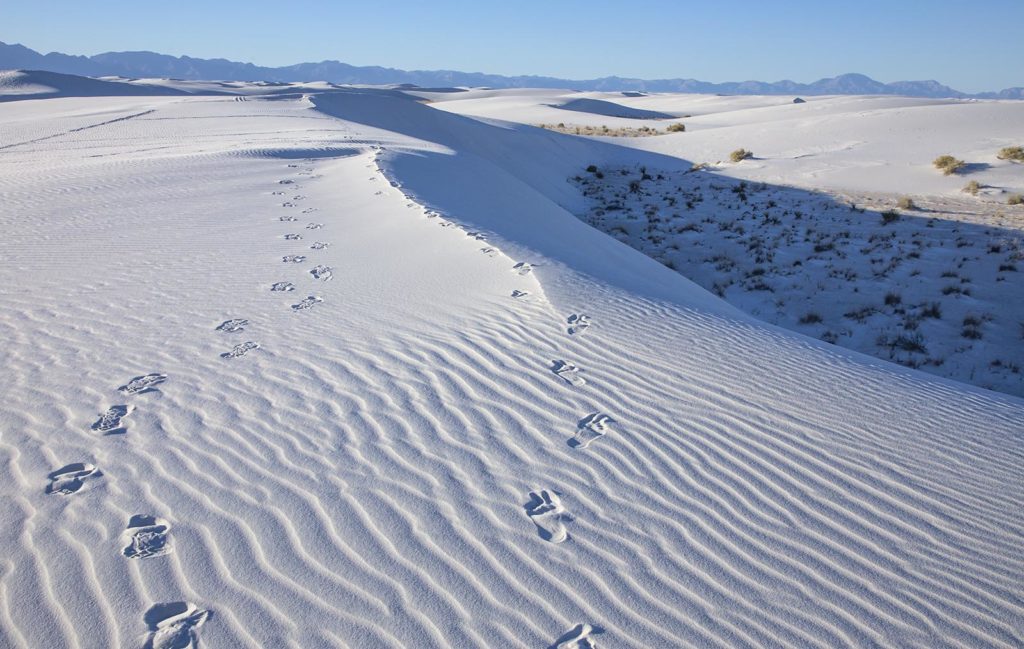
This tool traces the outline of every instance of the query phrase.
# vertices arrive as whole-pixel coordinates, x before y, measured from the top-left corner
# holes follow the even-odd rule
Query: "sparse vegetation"
[[[1024,162],[1024,147],[1020,146],[1003,147],[997,155],[997,158],[1001,160],[1007,160],[1015,162]]]
[[[887,210],[881,214],[882,220],[881,222],[883,225],[887,225],[896,221],[900,219],[900,214],[895,210]]]
[[[610,128],[606,125],[599,126],[564,124],[566,123],[550,124],[541,123],[536,125],[540,128],[570,135],[617,137],[645,137],[663,135],[668,132],[647,126]]]
[[[821,323],[823,320],[821,315],[814,312],[810,312],[805,314],[799,319],[799,323],[805,325],[810,324]]]
[[[745,149],[741,148],[735,150],[730,153],[730,160],[735,163],[739,163],[743,160],[748,159],[753,157],[753,153]]]
[[[1024,204],[1024,196],[1017,194],[1011,194],[1007,200],[1007,204],[1011,206],[1016,206]]]
[[[962,191],[976,196],[980,192],[981,186],[976,180],[970,180],[964,187]]]
[[[907,196],[903,196],[898,199],[897,206],[898,208],[906,210],[913,210],[917,208],[914,202],[911,198]]]
[[[666,132],[671,133],[685,132],[685,125],[682,123],[673,123],[666,128]]]
[[[950,155],[941,155],[933,161],[933,165],[938,169],[943,171],[944,175],[951,175],[958,172],[964,168],[966,164],[963,160],[960,160]]]

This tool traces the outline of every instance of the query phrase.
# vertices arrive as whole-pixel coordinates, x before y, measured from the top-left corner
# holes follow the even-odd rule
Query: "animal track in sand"
[[[223,322],[216,327],[216,331],[227,333],[232,333],[244,331],[244,327],[248,325],[249,321],[245,319],[231,319]]]
[[[297,303],[292,305],[292,310],[299,311],[311,309],[315,305],[323,301],[323,299],[317,296],[311,295]]]
[[[189,602],[156,603],[145,615],[144,620],[148,626],[150,634],[143,649],[195,649],[199,646],[198,630],[212,614],[210,611],[201,609]]]
[[[286,185],[294,184],[295,181],[290,179],[284,179],[279,181],[279,184]]]
[[[511,296],[517,299],[525,299],[531,295],[529,292],[516,289],[512,291]]]
[[[173,551],[170,538],[170,525],[167,521],[155,516],[138,514],[131,517],[126,529],[121,536],[126,544],[123,550],[123,555],[128,558],[141,559],[165,555]]]
[[[299,234],[290,233],[292,234],[286,234],[282,237],[287,240],[301,240],[302,236]]]
[[[230,351],[220,354],[221,357],[229,359],[238,358],[252,351],[260,348],[259,344],[252,341],[245,341],[247,342],[240,343],[234,346]]]
[[[322,265],[318,265],[309,271],[316,280],[327,281],[333,278],[333,270],[330,266]]]
[[[319,208],[314,207],[311,207],[303,209],[301,213],[306,214],[314,212],[319,210]]]
[[[558,639],[551,649],[596,649],[597,645],[595,640],[590,636],[603,633],[602,629],[594,627],[585,623],[580,623],[573,628]]]
[[[281,257],[284,263],[300,263],[305,261],[306,257],[302,255],[289,255]]]
[[[585,449],[594,441],[606,435],[609,431],[609,424],[616,423],[610,416],[600,413],[592,413],[579,421],[577,425],[577,434],[568,441],[569,447],[580,449]]]
[[[298,220],[298,218],[293,216],[281,216],[280,218],[279,216],[279,221],[284,222],[294,222]]]
[[[313,230],[318,230],[323,228],[325,224],[319,223],[315,223],[311,222],[306,225],[306,229]]]
[[[289,282],[277,282],[272,285],[270,290],[273,292],[283,292],[294,291],[295,287],[293,283]]]
[[[569,335],[581,335],[588,329],[591,324],[589,316],[582,314],[573,314],[567,319],[568,325],[567,331]]]
[[[561,543],[570,538],[564,523],[573,520],[562,504],[557,492],[546,490],[529,493],[530,500],[524,506],[527,514],[538,529],[538,533],[544,540],[554,543]]]
[[[553,363],[552,371],[558,376],[569,384],[576,387],[584,385],[586,381],[580,374],[580,369],[572,363],[564,360],[555,360]]]
[[[480,249],[483,253],[489,257],[496,257],[500,252],[500,250],[494,247],[485,247]]]
[[[48,479],[52,482],[46,487],[45,494],[54,494],[69,495],[77,492],[85,485],[86,481],[97,478],[103,475],[94,465],[87,463],[72,463],[49,474]]]
[[[526,262],[519,262],[514,265],[512,270],[518,274],[524,276],[530,274],[533,270],[533,266]]]
[[[472,232],[467,232],[467,236],[472,238],[478,241],[482,241],[486,240],[486,235],[482,233],[474,231]]]
[[[310,247],[310,249],[315,250],[321,250],[326,249],[331,245],[328,243],[318,241],[313,243]]]
[[[286,201],[281,204],[282,207],[291,208],[291,207],[295,207],[295,204],[289,201]]]
[[[129,414],[131,408],[127,405],[114,405],[107,409],[92,426],[92,430],[100,432],[106,435],[122,434],[126,432],[126,428],[121,426],[122,419]]]
[[[160,373],[151,373],[146,375],[135,377],[125,385],[118,388],[120,392],[127,394],[141,394],[149,392],[157,391],[155,386],[160,384],[167,380],[167,375]]]

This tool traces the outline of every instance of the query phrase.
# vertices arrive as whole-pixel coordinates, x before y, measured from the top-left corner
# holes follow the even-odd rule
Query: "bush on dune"
[[[950,155],[941,155],[933,161],[933,165],[938,169],[943,171],[944,175],[951,175],[961,170],[965,167],[965,162]]]
[[[730,160],[735,163],[741,162],[742,160],[751,158],[753,157],[753,153],[745,149],[741,148],[733,151],[730,155]]]

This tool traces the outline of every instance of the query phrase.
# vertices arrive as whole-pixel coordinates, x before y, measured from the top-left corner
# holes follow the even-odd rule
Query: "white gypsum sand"
[[[570,179],[588,164],[632,166],[637,151],[599,141],[487,123],[441,111],[389,90],[300,89],[286,97],[73,97],[0,103],[0,337],[4,375],[0,419],[0,647],[186,646],[515,647],[1020,646],[1023,560],[1022,400],[883,362],[766,324],[577,218],[589,205]],[[90,429],[112,404],[130,409],[117,436]],[[570,316],[588,316],[585,335],[568,334]],[[568,360],[586,382],[552,371]]]

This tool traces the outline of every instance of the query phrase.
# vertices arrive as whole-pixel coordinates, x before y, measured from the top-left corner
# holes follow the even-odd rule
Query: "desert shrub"
[[[1012,147],[1005,147],[1001,149],[997,155],[997,158],[1001,160],[1007,160],[1017,162],[1024,162],[1024,147],[1020,146],[1014,146]]]
[[[977,181],[973,180],[966,184],[962,191],[969,194],[973,195],[977,195],[981,187]]]
[[[941,305],[937,302],[932,302],[921,311],[920,316],[924,318],[941,319],[942,316],[941,311]]]
[[[741,148],[733,151],[730,155],[730,160],[735,163],[737,163],[745,159],[751,158],[753,157],[753,153],[745,149]]]
[[[882,220],[882,225],[887,225],[898,220],[899,220],[900,216],[898,212],[894,210],[887,210],[881,214]]]
[[[1007,204],[1013,206],[1020,205],[1024,204],[1024,196],[1017,194],[1011,194],[1007,200]]]
[[[594,173],[598,171],[596,165],[591,164],[593,165],[589,165],[586,169],[586,171],[590,173]]]
[[[811,312],[802,316],[799,320],[799,324],[810,324],[819,323],[823,320],[821,315],[817,313]]]
[[[933,165],[938,169],[943,171],[944,175],[951,175],[959,171],[964,168],[965,162],[950,155],[941,155],[933,161]]]
[[[889,306],[893,306],[898,305],[903,301],[900,295],[894,292],[890,292],[885,295],[884,301],[885,305]]]
[[[670,133],[685,132],[685,125],[682,123],[673,123],[667,127],[666,131]]]
[[[914,202],[911,198],[907,196],[903,196],[898,199],[897,205],[900,209],[911,210],[916,209],[916,206]]]

